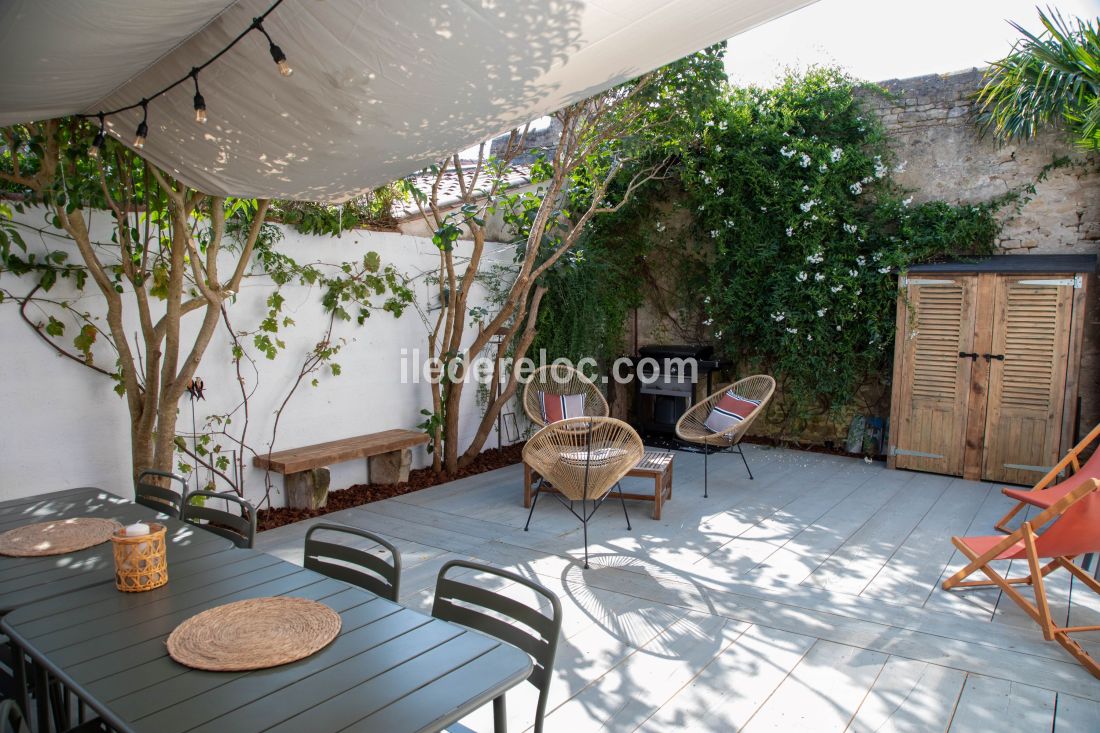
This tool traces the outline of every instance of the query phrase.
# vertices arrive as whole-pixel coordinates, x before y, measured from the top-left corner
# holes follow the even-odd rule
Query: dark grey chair
[[[187,495],[182,506],[181,520],[215,533],[231,540],[237,547],[252,549],[255,537],[257,522],[256,512],[250,503],[232,493],[219,493],[204,491],[194,491]],[[226,510],[213,508],[220,501],[226,502]],[[229,511],[229,504],[237,504],[239,513]],[[194,499],[201,497],[204,502],[200,505],[194,504]]]
[[[304,567],[330,577],[362,588],[394,602],[398,602],[401,565],[400,553],[394,545],[376,534],[359,528],[327,523],[316,523],[306,532],[304,547]],[[319,531],[348,535],[368,540],[384,548],[389,552],[392,562],[364,550],[333,542],[313,538],[314,533]]]
[[[142,505],[175,518],[179,518],[184,496],[187,490],[186,478],[179,474],[151,469],[145,469],[139,475],[135,483],[135,502]],[[167,480],[168,487],[175,481],[179,484],[180,488],[179,492],[150,482],[150,477],[159,477]]]
[[[562,622],[562,610],[558,597],[547,588],[515,573],[468,561],[454,560],[443,565],[437,577],[432,616],[454,622],[489,635],[518,647],[532,658],[534,666],[527,680],[539,690],[534,727],[535,733],[542,733],[544,716]],[[542,610],[465,581],[446,577],[449,571],[456,568],[465,568],[507,579],[530,589],[547,600],[552,608],[548,617]],[[494,699],[494,714],[496,730],[504,730],[505,714],[504,696]],[[484,612],[496,613],[516,622],[519,626]]]

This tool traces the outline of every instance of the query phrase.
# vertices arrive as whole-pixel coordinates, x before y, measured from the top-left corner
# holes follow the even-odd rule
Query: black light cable
[[[110,110],[100,111],[94,114],[80,114],[76,116],[87,119],[96,118],[100,121],[100,128],[88,152],[89,156],[94,158],[99,156],[107,135],[105,118],[139,108],[142,110],[142,119],[136,130],[133,147],[139,150],[143,148],[148,136],[148,107],[150,103],[189,80],[193,81],[195,92],[194,98],[195,122],[202,124],[207,120],[207,109],[205,100],[199,90],[198,77],[200,73],[235,46],[240,40],[253,31],[260,31],[269,43],[269,51],[282,76],[289,77],[293,72],[282,49],[275,43],[261,23],[284,1],[275,0],[269,8],[259,16],[252,19],[251,24],[208,60],[199,66],[192,67],[186,75],[136,103]]]
[[[252,27],[262,33],[269,42],[269,50],[273,60],[276,64],[281,75],[285,77],[289,77],[294,72],[287,62],[285,54],[279,46],[274,43],[270,36],[262,26],[263,17],[258,17],[253,19]]]

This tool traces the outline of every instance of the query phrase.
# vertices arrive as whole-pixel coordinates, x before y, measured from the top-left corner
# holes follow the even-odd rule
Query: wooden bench
[[[653,516],[654,520],[660,520],[663,503],[670,500],[672,493],[673,465],[674,453],[662,451],[646,451],[636,466],[627,473],[626,477],[648,478],[654,481],[653,494],[623,493],[625,499],[654,501]],[[524,462],[524,508],[530,508],[533,495],[532,485],[537,474]],[[545,485],[543,491],[553,491],[552,487]]]
[[[303,447],[284,450],[256,456],[253,462],[254,466],[284,474],[288,503],[290,507],[315,509],[323,507],[327,498],[330,476],[327,466],[367,457],[370,482],[390,485],[407,481],[411,462],[411,448],[429,442],[429,436],[422,432],[400,429],[390,430]]]

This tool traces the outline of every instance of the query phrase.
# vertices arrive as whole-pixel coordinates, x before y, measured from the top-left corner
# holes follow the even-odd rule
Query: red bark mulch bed
[[[298,509],[282,507],[261,510],[257,513],[258,529],[263,531],[310,518],[413,492],[465,477],[512,465],[521,462],[523,442],[500,449],[490,449],[483,452],[468,466],[450,475],[436,475],[430,467],[410,471],[408,482],[393,485],[373,484],[358,484],[342,490],[330,491],[324,508],[316,510]]]

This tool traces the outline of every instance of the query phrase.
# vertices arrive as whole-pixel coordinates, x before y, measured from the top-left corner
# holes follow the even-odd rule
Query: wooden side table
[[[662,451],[647,451],[635,467],[627,473],[625,477],[649,478],[654,481],[654,489],[652,493],[623,493],[624,499],[654,501],[653,519],[660,520],[663,503],[671,500],[672,493],[674,453]],[[538,476],[530,466],[524,463],[524,508],[530,508],[533,496],[533,482]],[[553,487],[545,486],[542,491],[553,491]]]

